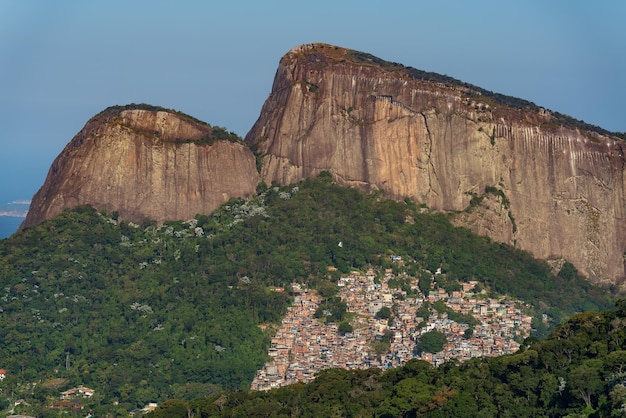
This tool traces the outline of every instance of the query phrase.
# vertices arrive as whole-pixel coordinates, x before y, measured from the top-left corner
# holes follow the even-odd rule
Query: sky
[[[0,0],[0,216],[23,214],[27,202],[43,183],[52,161],[92,116],[112,105],[147,103],[177,110],[244,136],[255,122],[270,91],[279,59],[290,49],[303,43],[322,42],[367,52],[380,58],[424,70],[445,74],[496,92],[515,96],[612,131],[626,131],[626,35],[623,28],[626,20],[626,4],[623,0],[581,1],[577,0],[473,1],[318,0],[314,1],[242,0],[216,1],[109,0],[105,1],[43,0]]]

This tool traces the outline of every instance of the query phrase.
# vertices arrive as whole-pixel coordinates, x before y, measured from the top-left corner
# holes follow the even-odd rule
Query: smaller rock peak
[[[30,227],[59,214],[63,209],[88,204],[99,210],[118,211],[121,219],[137,222],[149,219],[159,221],[193,218],[198,213],[207,214],[231,198],[254,194],[259,179],[254,156],[250,149],[241,144],[242,140],[236,134],[218,126],[213,126],[177,111],[149,105],[111,106],[92,118],[87,123],[55,160],[42,187],[33,197],[29,212],[20,228]]]

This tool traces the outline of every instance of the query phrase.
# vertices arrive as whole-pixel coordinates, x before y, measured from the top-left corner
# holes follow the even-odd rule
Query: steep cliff
[[[248,147],[220,128],[215,128],[180,113],[144,105],[112,107],[93,117],[65,148],[52,164],[44,184],[34,197],[28,214],[20,228],[29,227],[58,214],[65,208],[88,203],[99,210],[118,211],[121,219],[138,222],[148,219],[160,221],[189,219],[200,213],[208,213],[231,198],[254,193],[259,180],[254,156]]]
[[[264,182],[293,183],[328,169],[338,183],[370,191],[378,190],[395,199],[409,198],[432,209],[454,213],[456,222],[499,241],[518,246],[541,258],[566,258],[594,282],[622,284],[624,276],[624,254],[626,249],[624,153],[624,142],[605,131],[545,110],[525,101],[495,94],[453,79],[386,62],[367,54],[323,44],[310,44],[294,48],[283,57],[279,65],[271,93],[264,105],[259,118],[246,138],[262,160],[261,178]]]

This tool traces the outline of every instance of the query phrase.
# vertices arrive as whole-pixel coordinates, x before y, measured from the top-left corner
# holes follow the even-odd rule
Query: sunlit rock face
[[[31,226],[57,215],[65,208],[88,204],[99,210],[116,211],[123,220],[141,222],[147,219],[159,221],[192,219],[196,214],[207,214],[231,198],[254,194],[259,180],[254,155],[244,143],[225,140],[209,140],[215,128],[177,112],[142,106],[112,107],[92,118],[65,148],[52,164],[44,184],[34,197],[28,215],[20,228]]]
[[[519,99],[506,98],[457,81],[382,61],[367,54],[323,44],[310,44],[294,48],[281,59],[270,95],[246,140],[262,158],[261,179],[266,182],[293,183],[327,170],[338,183],[369,191],[380,191],[384,195],[398,200],[408,198],[436,210],[454,213],[454,221],[476,232],[529,251],[539,258],[566,258],[594,282],[621,284],[624,277],[624,253],[626,249],[626,233],[624,213],[624,142],[601,130],[592,130]]]

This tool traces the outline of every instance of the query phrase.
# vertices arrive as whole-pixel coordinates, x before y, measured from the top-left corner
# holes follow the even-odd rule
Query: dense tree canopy
[[[31,384],[62,379],[65,388],[81,385],[93,387],[98,395],[95,405],[113,405],[125,411],[175,395],[191,400],[196,392],[211,393],[222,389],[247,390],[255,372],[264,363],[274,324],[279,322],[289,303],[289,284],[297,280],[321,291],[326,319],[342,323],[347,306],[336,296],[338,276],[353,269],[388,268],[426,277],[426,271],[441,269],[449,283],[477,279],[488,292],[507,294],[531,303],[538,318],[536,328],[539,334],[547,327],[540,314],[548,313],[553,325],[572,314],[607,306],[606,292],[589,284],[571,268],[555,277],[545,262],[535,260],[527,253],[453,227],[444,214],[426,214],[410,202],[395,202],[335,185],[327,174],[294,186],[268,188],[252,199],[230,201],[211,215],[198,215],[195,219],[158,225],[147,221],[141,226],[118,220],[116,214],[99,213],[88,207],[78,208],[0,242],[0,275],[3,285],[0,306],[0,367],[8,370],[8,377],[0,387],[4,398],[20,383],[20,396],[32,396]],[[41,401],[55,396],[57,388],[39,392]],[[389,261],[392,253],[406,260],[404,268]]]

